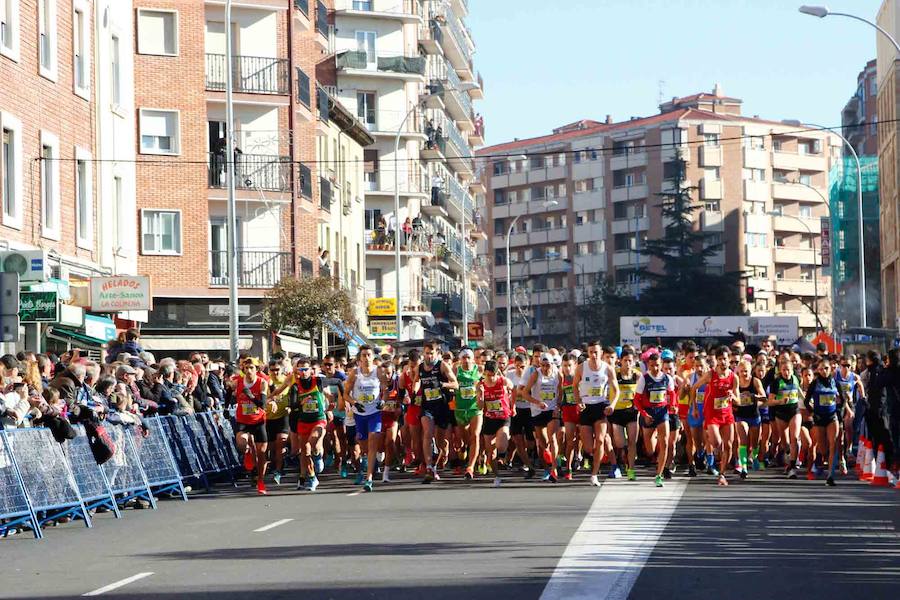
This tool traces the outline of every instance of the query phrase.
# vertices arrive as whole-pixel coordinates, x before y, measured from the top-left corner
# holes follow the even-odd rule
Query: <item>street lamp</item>
[[[801,5],[798,10],[802,13],[820,18],[831,16],[840,16],[845,17],[863,22],[873,27],[885,36],[894,46],[897,52],[900,53],[900,45],[894,37],[887,31],[874,22],[859,16],[847,13],[835,12],[830,11],[826,6],[812,5]]]
[[[465,82],[457,88],[446,88],[426,94],[420,97],[418,102],[409,109],[399,125],[395,136],[394,155],[394,207],[395,229],[394,233],[395,257],[396,320],[397,324],[397,342],[401,341],[402,328],[401,271],[400,245],[401,239],[400,204],[399,175],[399,151],[400,139],[407,122],[412,114],[431,97],[441,96],[448,91],[467,91],[481,88],[475,82]]]
[[[512,302],[511,273],[510,246],[510,238],[515,225],[524,213],[516,216],[510,224],[507,232],[506,239],[507,285],[507,350],[512,349],[512,321],[511,316],[512,312],[511,307]],[[557,200],[551,199],[547,199],[542,203],[543,209],[548,209],[559,204]]]

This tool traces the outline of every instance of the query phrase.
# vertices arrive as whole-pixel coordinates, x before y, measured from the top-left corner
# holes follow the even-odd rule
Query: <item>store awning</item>
[[[46,334],[48,338],[55,339],[67,343],[74,343],[100,349],[106,345],[107,341],[98,339],[87,335],[83,332],[79,332],[62,327],[50,327]]]
[[[326,320],[326,326],[342,340],[346,342],[352,342],[357,345],[367,344],[368,341],[359,331],[352,327],[348,327],[342,324],[339,324]]]
[[[280,345],[283,350],[291,354],[298,354],[304,356],[310,356],[312,351],[310,340],[289,335],[283,332],[279,332],[278,335]]]

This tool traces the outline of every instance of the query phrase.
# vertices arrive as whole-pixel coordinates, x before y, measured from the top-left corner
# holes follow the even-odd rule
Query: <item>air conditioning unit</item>
[[[46,251],[40,250],[24,250],[22,251],[10,251],[0,252],[0,271],[8,273],[18,273],[20,282],[27,282],[31,283],[47,281],[50,268]]]

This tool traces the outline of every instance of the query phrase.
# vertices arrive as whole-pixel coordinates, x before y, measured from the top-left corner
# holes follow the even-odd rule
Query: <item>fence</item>
[[[101,466],[95,460],[84,427],[75,425],[76,437],[61,444],[57,443],[47,428],[0,430],[0,536],[6,537],[11,528],[29,529],[37,539],[43,537],[43,525],[64,518],[81,519],[87,528],[92,526],[91,512],[101,508],[121,519],[121,507],[135,501],[147,502],[151,508],[157,509],[156,497],[165,494],[188,500],[183,482],[191,480],[208,489],[212,477],[222,477],[234,484],[234,471],[240,467],[231,424],[221,413],[202,413],[197,415],[156,417],[145,420],[148,430],[146,436],[139,427],[128,427],[106,424],[106,429],[115,446],[114,455]]]

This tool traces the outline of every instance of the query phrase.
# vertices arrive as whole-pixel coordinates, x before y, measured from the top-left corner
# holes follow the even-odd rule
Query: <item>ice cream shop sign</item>
[[[90,281],[90,303],[92,312],[106,313],[136,310],[152,310],[152,298],[150,278],[146,276],[114,276],[112,277],[93,277]]]

